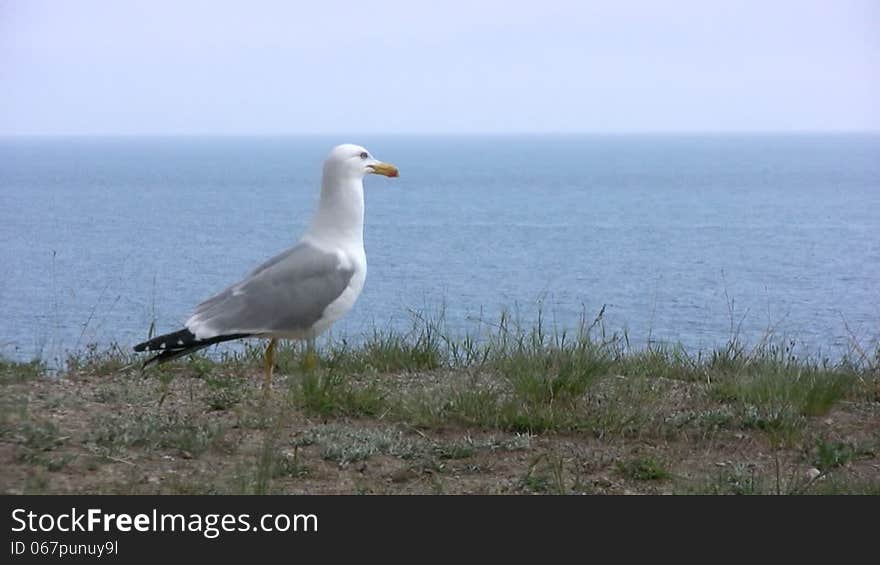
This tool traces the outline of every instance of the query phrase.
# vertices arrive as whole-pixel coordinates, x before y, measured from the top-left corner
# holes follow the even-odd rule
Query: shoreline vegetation
[[[277,351],[274,387],[268,400],[260,392],[263,344],[255,339],[239,352],[194,356],[145,371],[126,347],[90,348],[72,355],[50,379],[46,363],[0,360],[0,493],[23,493],[295,493],[880,494],[880,343],[868,352],[855,344],[850,354],[833,361],[800,353],[794,341],[768,337],[750,348],[733,336],[723,348],[693,355],[679,346],[630,347],[625,336],[606,334],[600,316],[574,333],[548,331],[540,317],[528,328],[504,316],[485,336],[451,337],[441,321],[416,315],[411,332],[378,331],[355,346],[336,338],[318,349],[318,367],[305,363],[301,345],[287,343]]]

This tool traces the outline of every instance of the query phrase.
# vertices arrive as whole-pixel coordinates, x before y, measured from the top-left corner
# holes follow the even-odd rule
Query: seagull
[[[345,144],[334,147],[324,162],[319,205],[308,229],[296,245],[264,262],[243,279],[199,304],[180,330],[155,337],[133,347],[136,352],[159,352],[144,363],[144,368],[154,362],[160,364],[220,342],[255,337],[269,340],[265,356],[264,393],[270,391],[276,345],[279,339],[307,340],[311,342],[353,307],[365,283],[367,264],[363,241],[364,215],[363,179],[368,173],[397,178],[399,171],[394,165],[376,160],[366,148],[352,144]]]

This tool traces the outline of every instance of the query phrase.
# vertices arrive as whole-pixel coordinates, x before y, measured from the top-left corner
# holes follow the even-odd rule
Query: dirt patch
[[[671,378],[605,375],[562,402],[549,395],[532,404],[508,401],[516,390],[493,372],[445,369],[381,374],[369,371],[348,377],[304,375],[293,369],[277,377],[271,398],[266,402],[258,389],[259,373],[255,368],[189,365],[166,372],[141,373],[131,368],[75,371],[65,376],[10,379],[3,384],[0,424],[0,491],[7,493],[448,493],[579,493],[626,494],[709,493],[880,493],[880,405],[875,398],[876,382],[864,382],[823,414],[802,416],[780,435],[774,405],[723,397],[712,383]]]

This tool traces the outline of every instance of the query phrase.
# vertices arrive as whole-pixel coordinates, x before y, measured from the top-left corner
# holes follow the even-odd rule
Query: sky
[[[0,0],[0,135],[210,135],[514,133],[577,133],[880,130],[880,0],[669,1],[458,1],[428,2],[369,0],[354,2],[125,0]]]

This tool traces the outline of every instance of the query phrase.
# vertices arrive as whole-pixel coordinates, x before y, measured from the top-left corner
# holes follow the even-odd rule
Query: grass
[[[58,453],[56,448],[61,448],[69,438],[63,435],[58,425],[45,417],[31,413],[28,407],[26,398],[15,396],[4,396],[0,405],[0,439],[17,446],[16,461],[27,465],[52,471],[62,470],[76,455],[69,453]],[[10,379],[10,382],[20,384],[29,382],[33,376],[19,379]],[[32,370],[33,364],[25,364]]]
[[[173,450],[183,457],[197,457],[213,446],[217,445],[222,430],[200,414],[174,411],[157,410],[109,417],[105,415],[92,421],[87,442],[96,447],[98,452],[112,455],[125,453],[128,449],[162,450],[168,449]]]
[[[813,463],[818,470],[824,473],[828,473],[835,469],[840,468],[860,459],[872,459],[875,455],[875,448],[868,445],[860,445],[850,442],[832,441],[820,439],[816,441],[816,445],[813,458]]]
[[[711,395],[718,400],[736,406],[744,427],[755,427],[766,431],[781,441],[789,442],[803,426],[805,418],[826,415],[839,401],[849,396],[861,378],[860,374],[846,367],[833,367],[791,358],[775,359],[772,352],[768,354],[762,353],[752,359],[752,363],[743,365],[732,372],[726,365],[724,371],[716,377],[710,391]]]
[[[551,405],[557,403],[570,403],[583,395],[601,375],[607,374],[612,365],[612,350],[605,344],[594,342],[588,334],[580,334],[575,339],[567,340],[566,335],[547,337],[539,326],[527,334],[517,334],[511,339],[508,333],[504,333],[484,364],[486,368],[497,373],[510,384],[514,396],[525,405]]]
[[[326,363],[329,368],[345,371],[373,371],[378,373],[424,371],[436,369],[443,365],[443,356],[440,343],[432,326],[428,325],[420,331],[414,331],[407,335],[400,335],[393,332],[382,332],[377,330],[358,347],[354,348],[342,341],[329,349],[327,356]]]
[[[385,400],[381,390],[375,381],[363,382],[346,375],[335,368],[325,372],[310,372],[303,375],[292,386],[291,394],[296,405],[302,409],[314,414],[324,416],[373,416],[378,414],[385,408]]]
[[[343,465],[368,459],[377,455],[388,455],[406,460],[419,459],[457,460],[470,458],[481,451],[514,451],[527,449],[529,445],[529,436],[520,435],[507,438],[500,438],[493,436],[477,439],[469,437],[447,441],[432,440],[413,432],[407,433],[402,429],[390,426],[378,427],[352,427],[345,424],[325,424],[311,429],[298,440],[297,446],[317,446],[323,459]]]
[[[617,469],[619,473],[629,479],[637,481],[657,481],[671,478],[671,473],[667,471],[664,465],[653,457],[641,457],[625,461],[621,461],[617,463]]]
[[[688,354],[682,346],[650,345],[644,349],[622,353],[617,356],[615,367],[621,375],[674,379],[693,381],[699,380],[705,376],[706,372],[701,355],[695,358]]]
[[[728,494],[877,493],[880,407],[878,360],[863,354],[836,362],[795,354],[794,343],[768,340],[751,349],[734,340],[717,350],[692,354],[677,346],[632,347],[625,337],[605,334],[600,318],[570,334],[547,330],[540,316],[533,326],[521,327],[506,316],[482,333],[455,339],[443,330],[442,319],[418,318],[408,333],[377,331],[355,345],[342,340],[331,341],[317,351],[317,368],[303,364],[304,347],[288,344],[278,348],[274,394],[267,402],[260,392],[263,347],[257,344],[235,353],[195,355],[175,363],[142,370],[136,359],[119,347],[91,348],[70,357],[59,375],[47,378],[44,364],[0,360],[0,454],[7,454],[0,477],[0,492],[109,492],[226,493],[339,492],[502,492],[559,494],[589,492],[682,492]]]
[[[311,429],[301,440],[300,445],[318,444],[322,458],[342,465],[364,460],[379,454],[390,455],[406,459],[413,459],[419,451],[419,441],[406,435],[400,430],[384,428],[354,428],[331,424]]]
[[[732,468],[717,472],[714,478],[710,479],[703,485],[698,486],[693,492],[701,494],[724,495],[756,495],[769,493],[766,485],[770,483],[766,478],[758,475],[754,466],[740,464]]]
[[[571,482],[566,469],[564,458],[558,455],[543,453],[531,460],[526,472],[523,477],[520,486],[523,491],[531,493],[554,494],[559,495],[568,494],[573,490],[570,486]]]
[[[77,373],[87,372],[97,374],[106,374],[116,372],[137,364],[138,360],[130,350],[114,344],[102,349],[95,344],[90,344],[82,351],[70,353],[65,362],[66,372]]]
[[[18,362],[0,357],[0,384],[8,384],[21,383],[44,375],[45,371],[45,364],[39,360],[34,360],[27,362]]]

